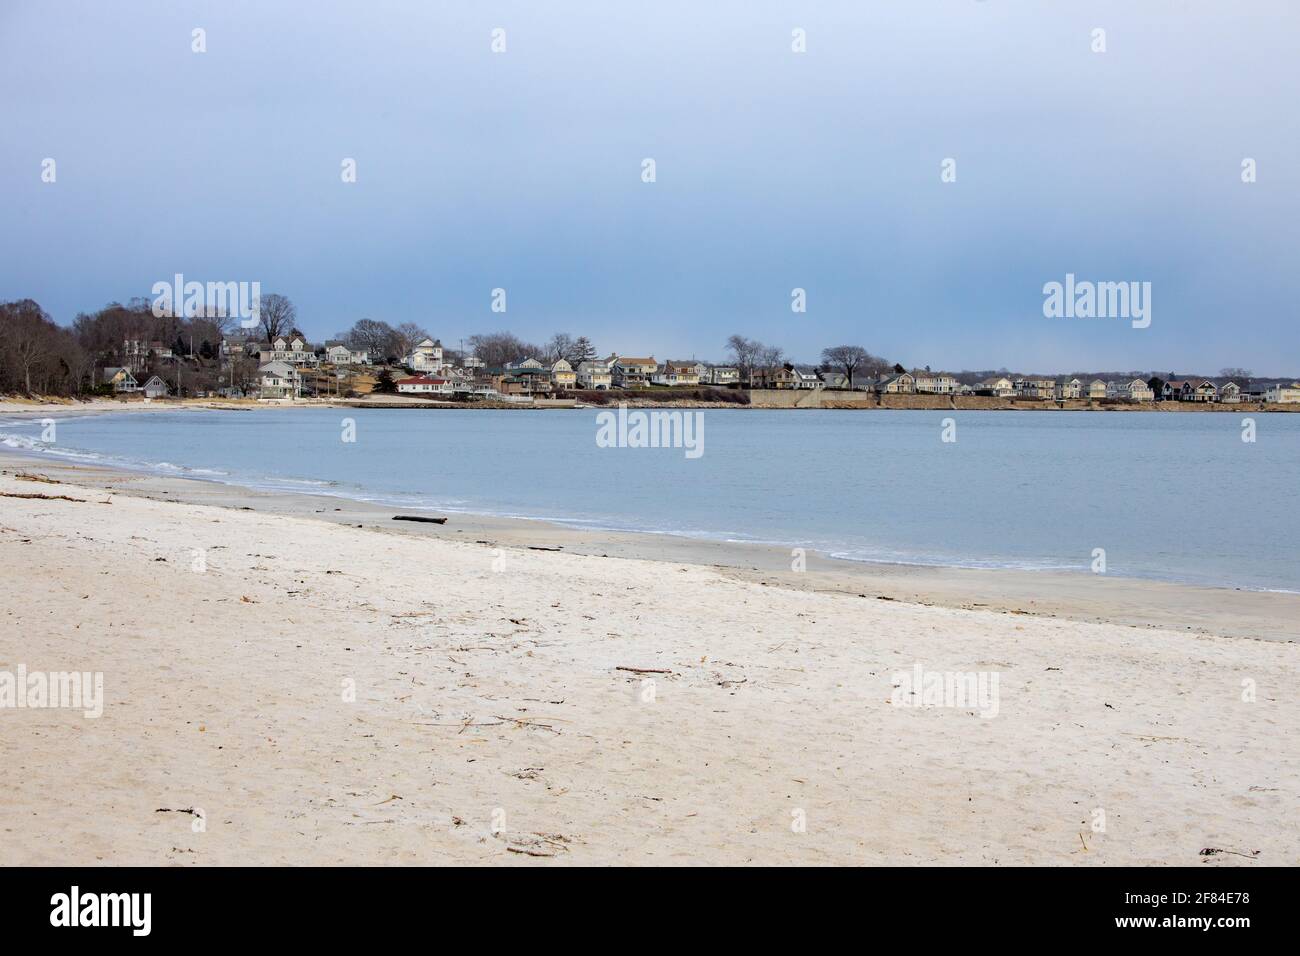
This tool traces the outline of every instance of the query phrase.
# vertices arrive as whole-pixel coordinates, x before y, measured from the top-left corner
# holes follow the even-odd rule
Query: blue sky
[[[423,2],[419,3],[85,2],[3,0],[0,28],[0,299],[33,296],[58,320],[140,294],[178,271],[195,280],[254,280],[295,300],[304,332],[321,339],[363,317],[420,323],[448,342],[503,327],[537,341],[556,331],[588,335],[603,352],[721,358],[726,336],[740,331],[813,361],[823,346],[851,342],[908,365],[1036,371],[1144,368],[1193,372],[1243,365],[1265,376],[1300,372],[1295,279],[1300,236],[1300,71],[1295,68],[1300,8],[1288,0],[1051,3],[992,0],[765,2]],[[1042,285],[1070,272],[1082,279],[1152,282],[1152,327],[1135,331],[1125,320],[1044,319]],[[507,314],[489,311],[494,287],[507,289]],[[790,312],[793,287],[807,289],[808,312]],[[1241,183],[1242,158],[1257,160],[1258,182]],[[358,182],[340,181],[343,158],[357,159]],[[40,182],[43,158],[57,160],[57,183]],[[806,30],[808,53],[790,52],[793,28]],[[193,28],[206,29],[207,53],[190,52]],[[940,182],[940,162],[956,159],[957,182]],[[507,53],[490,51],[494,27],[506,29]],[[656,159],[657,182],[640,181],[644,157]],[[1091,52],[1096,27],[1106,29],[1106,53]]]

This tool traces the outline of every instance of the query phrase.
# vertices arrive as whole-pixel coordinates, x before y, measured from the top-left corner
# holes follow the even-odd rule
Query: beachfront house
[[[576,379],[578,387],[583,389],[606,390],[612,386],[612,377],[609,367],[602,361],[585,361],[580,363],[576,371]]]
[[[701,376],[700,382],[725,387],[739,384],[740,378],[738,369],[731,367],[715,367],[708,368],[706,376]]]
[[[488,370],[493,388],[504,395],[522,395],[549,394],[552,390],[551,371],[536,360],[530,358],[520,362],[508,364],[503,370]]]
[[[1012,397],[1015,393],[1014,383],[1007,377],[995,377],[979,382],[975,389],[976,394],[980,395],[993,396],[1005,398]]]
[[[699,384],[698,374],[693,364],[667,361],[656,368],[650,379],[652,384],[664,386],[694,386]]]
[[[1017,380],[1013,383],[1014,395],[1019,398],[1044,399],[1054,399],[1056,383],[1054,379],[1034,378],[1023,378]]]
[[[1222,403],[1240,403],[1242,399],[1242,388],[1234,382],[1229,381],[1219,388],[1218,401]]]
[[[784,366],[754,368],[751,372],[750,387],[754,389],[792,389],[796,388],[797,378],[792,368]]]
[[[926,371],[916,371],[912,373],[914,380],[916,393],[941,394],[956,394],[959,390],[960,384],[954,376],[940,373],[933,373]]]
[[[397,389],[400,394],[431,395],[451,395],[453,391],[453,383],[450,379],[419,376],[397,380]]]
[[[616,359],[613,365],[612,374],[614,384],[623,388],[638,388],[646,386],[658,369],[658,362],[652,357],[631,357],[621,356]]]
[[[1067,381],[1058,381],[1054,387],[1054,397],[1058,400],[1078,399],[1082,396],[1083,384],[1079,379],[1075,378]]]
[[[1095,379],[1088,384],[1084,397],[1091,401],[1101,400],[1107,397],[1107,383],[1099,379]]]
[[[1264,395],[1264,400],[1269,403],[1290,404],[1300,403],[1300,382],[1294,382],[1289,384],[1278,383],[1267,386]]]
[[[551,381],[556,390],[570,390],[576,386],[576,374],[572,366],[567,360],[560,358],[550,367]]]
[[[273,399],[278,400],[295,399],[301,396],[301,376],[298,368],[284,361],[273,361],[260,366],[258,370],[259,394],[260,399]]]
[[[111,385],[114,392],[121,393],[136,392],[140,390],[139,383],[129,369],[124,367],[108,367],[103,369],[101,379],[104,384]]]
[[[166,382],[158,375],[154,375],[144,384],[143,391],[146,398],[153,399],[167,397],[170,393],[170,389]]]
[[[1147,382],[1141,379],[1107,382],[1105,398],[1139,402],[1149,402],[1154,400],[1154,394]]]
[[[833,389],[844,390],[850,388],[847,373],[836,371],[825,371],[819,373],[823,386],[828,389]]]
[[[1214,382],[1207,380],[1201,380],[1191,389],[1187,400],[1195,402],[1203,402],[1207,403],[1217,401],[1218,389]]]
[[[875,384],[874,389],[879,394],[911,394],[916,392],[915,379],[910,373],[903,372],[898,374],[883,375]]]
[[[795,368],[793,371],[796,377],[795,388],[808,390],[811,389],[819,389],[825,387],[824,383],[814,370],[802,370]]]

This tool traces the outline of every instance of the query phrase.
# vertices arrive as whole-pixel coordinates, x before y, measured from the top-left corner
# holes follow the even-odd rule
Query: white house
[[[1277,384],[1269,385],[1265,392],[1265,402],[1287,404],[1300,403],[1300,381],[1289,384]]]
[[[1014,383],[1006,377],[995,377],[979,383],[977,387],[977,392],[981,392],[999,397],[1012,397],[1015,393]]]
[[[1234,382],[1226,382],[1219,390],[1218,401],[1222,403],[1240,403],[1242,399],[1242,388]]]
[[[707,376],[700,379],[701,382],[719,386],[727,386],[739,383],[740,377],[738,369],[731,367],[712,367],[707,370]]]
[[[440,342],[426,338],[414,346],[403,362],[414,371],[418,372],[439,371],[445,366],[443,348]]]
[[[297,368],[285,361],[273,361],[258,367],[259,397],[263,399],[295,399],[301,396],[301,377]]]
[[[915,388],[918,393],[943,394],[955,394],[959,389],[960,385],[956,378],[952,375],[922,371],[912,372],[915,382]]]
[[[585,361],[580,363],[576,371],[576,375],[578,387],[584,389],[609,389],[612,384],[612,377],[609,367],[602,361]]]
[[[453,383],[448,379],[418,376],[400,380],[396,384],[399,393],[406,394],[439,395],[451,395],[454,390]]]
[[[353,351],[340,344],[329,347],[326,351],[326,360],[337,366],[366,365],[370,364],[368,352],[364,350]]]

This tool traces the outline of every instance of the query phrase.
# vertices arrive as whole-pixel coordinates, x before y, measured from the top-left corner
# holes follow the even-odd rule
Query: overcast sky
[[[908,366],[1036,371],[1134,368],[1211,373],[1230,365],[1276,375],[1300,372],[1296,279],[1300,241],[1299,6],[1294,0],[1161,0],[1081,3],[956,0],[549,2],[84,2],[0,0],[0,300],[32,296],[61,323],[115,300],[146,295],[159,279],[255,280],[297,303],[302,331],[319,340],[363,317],[420,323],[447,342],[503,327],[537,341],[556,331],[588,335],[602,352],[721,358],[726,336],[740,331],[813,361],[825,345],[853,342]],[[1043,317],[1043,285],[1070,272],[1082,279],[1152,282],[1152,324]],[[494,287],[507,289],[507,314],[489,310]],[[790,311],[792,288],[807,289],[807,313]],[[341,182],[342,159],[357,160],[357,183]],[[1242,183],[1242,159],[1256,159],[1258,182]],[[57,182],[41,183],[43,159],[57,160]],[[941,162],[956,159],[957,182],[941,183]],[[807,53],[792,53],[792,29],[806,30]],[[193,28],[205,29],[207,53],[191,52]],[[495,27],[505,28],[506,53],[490,51]],[[656,160],[657,182],[642,182],[644,158]],[[1091,50],[1102,27],[1107,51]]]

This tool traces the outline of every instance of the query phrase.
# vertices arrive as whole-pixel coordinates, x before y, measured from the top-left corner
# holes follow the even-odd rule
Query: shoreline
[[[24,473],[46,476],[70,486],[154,500],[309,519],[391,535],[470,543],[490,553],[534,550],[634,561],[650,561],[710,569],[735,580],[807,593],[846,594],[869,600],[1181,631],[1189,633],[1288,642],[1300,641],[1300,594],[1284,591],[1206,586],[1145,578],[1094,575],[1085,572],[862,562],[832,557],[814,549],[806,550],[806,571],[791,571],[791,549],[783,545],[686,537],[667,533],[580,528],[549,520],[455,512],[428,512],[446,517],[446,524],[394,522],[403,507],[331,495],[260,489],[205,479],[154,475],[99,465],[65,461],[0,449],[0,475]]]
[[[754,399],[753,394],[749,403],[684,400],[653,401],[642,396],[622,400],[631,409],[787,410],[884,411],[956,411],[1153,413],[1174,414],[1247,412],[1253,414],[1300,413],[1300,404],[1251,402],[1229,403],[1166,402],[1102,404],[1086,400],[1016,400],[977,396],[908,395],[872,395],[864,392],[788,391]],[[596,403],[577,398],[547,400],[542,404],[500,401],[460,402],[396,396],[368,396],[357,398],[310,398],[287,401],[283,400],[190,398],[186,399],[69,399],[63,402],[25,402],[0,397],[0,415],[31,416],[61,412],[98,413],[200,409],[237,410],[312,408],[439,410],[506,410],[533,411],[596,410],[618,407],[612,391],[608,402]]]

